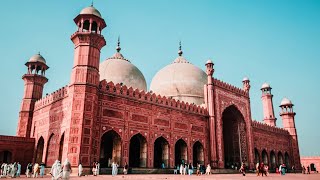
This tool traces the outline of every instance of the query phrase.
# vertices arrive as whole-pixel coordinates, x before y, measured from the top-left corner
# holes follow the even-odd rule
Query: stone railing
[[[38,109],[54,102],[62,99],[68,96],[68,89],[69,91],[68,85],[65,86],[55,91],[50,94],[48,94],[42,98],[37,101],[36,101],[35,105],[35,109]]]
[[[262,122],[257,121],[253,120],[252,123],[251,122],[253,128],[255,128],[271,132],[285,135],[289,135],[289,132],[286,130],[282,128],[274,126],[269,125]]]
[[[242,89],[232,85],[228,83],[222,81],[215,78],[214,79],[214,86],[215,86],[228,90],[237,94],[239,94],[245,96],[249,96],[249,94],[245,91]]]
[[[134,99],[145,102],[150,103],[177,109],[189,112],[203,115],[207,115],[207,109],[198,105],[186,103],[183,101],[176,100],[174,99],[159,95],[157,95],[154,93],[149,92],[141,91],[138,89],[133,89],[132,87],[128,88],[125,85],[115,84],[112,82],[107,82],[106,80],[102,80],[99,87],[101,92],[113,94],[129,98]]]

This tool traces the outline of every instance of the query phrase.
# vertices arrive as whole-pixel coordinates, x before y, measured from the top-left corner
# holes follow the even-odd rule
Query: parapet
[[[253,128],[255,128],[271,132],[285,135],[289,135],[289,132],[285,129],[279,127],[271,126],[262,122],[257,121],[253,120],[252,123],[251,122]]]
[[[42,107],[52,103],[56,101],[60,100],[68,96],[69,89],[68,85],[65,86],[55,91],[50,94],[48,94],[42,98],[36,101],[35,105],[35,109],[38,109]]]
[[[125,85],[120,85],[119,83],[115,84],[112,82],[108,82],[105,80],[101,80],[100,83],[99,88],[101,92],[113,94],[120,96],[138,100],[141,101],[162,106],[173,108],[189,112],[190,113],[194,113],[203,115],[207,115],[208,114],[207,109],[198,105],[192,104],[190,104],[187,102],[176,100],[172,98],[155,94],[156,93],[148,92],[143,91],[145,90],[140,91],[139,89],[134,89],[131,87],[129,88]]]
[[[0,135],[0,141],[3,142],[7,141],[12,142],[25,142],[23,143],[31,142],[35,142],[35,139],[33,138],[24,137],[12,136]]]
[[[230,91],[243,96],[249,97],[249,93],[240,88],[237,87],[228,83],[222,81],[215,78],[214,79],[214,86],[218,86],[219,87]]]

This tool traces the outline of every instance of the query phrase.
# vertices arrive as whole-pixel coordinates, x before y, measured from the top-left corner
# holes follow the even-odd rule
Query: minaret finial
[[[182,48],[181,43],[181,39],[179,42],[179,51],[178,52],[179,56],[182,56],[183,52],[181,48]]]
[[[92,8],[93,6],[93,0],[92,0],[91,5]]]
[[[118,41],[116,49],[118,53],[119,52],[120,52],[121,49],[120,44],[120,36],[118,36]]]
[[[40,51],[38,51],[38,55],[40,55]]]

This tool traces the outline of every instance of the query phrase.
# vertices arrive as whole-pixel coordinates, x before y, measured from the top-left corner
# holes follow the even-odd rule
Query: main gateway
[[[140,70],[121,54],[120,42],[113,56],[100,63],[100,49],[106,45],[105,39],[102,35],[102,30],[107,26],[98,9],[91,6],[83,9],[74,21],[79,29],[70,37],[75,46],[74,53],[74,65],[71,72],[71,80],[69,84],[48,95],[43,96],[43,87],[48,80],[45,76],[48,67],[44,58],[39,54],[33,55],[26,64],[27,70],[22,79],[25,83],[24,94],[19,115],[19,121],[17,131],[17,136],[0,136],[0,161],[20,161],[24,168],[28,161],[43,162],[49,167],[58,159],[62,161],[68,158],[75,169],[80,163],[88,169],[94,161],[100,161],[102,167],[107,167],[111,160],[122,166],[127,162],[130,167],[160,168],[162,163],[169,169],[182,162],[206,164],[210,163],[213,168],[229,168],[233,166],[239,166],[242,161],[252,168],[256,162],[263,162],[273,169],[284,163],[289,167],[294,165],[297,170],[301,168],[298,142],[294,119],[293,105],[290,100],[284,98],[280,105],[283,128],[276,127],[276,119],[274,113],[270,84],[264,83],[261,89],[264,114],[264,123],[252,120],[249,94],[250,82],[248,78],[243,78],[243,88],[238,88],[217,79],[213,78],[214,68],[212,61],[208,60],[205,65],[206,72],[188,62],[183,56],[181,46],[176,59],[157,73],[151,83],[150,90],[147,90],[146,81]]]

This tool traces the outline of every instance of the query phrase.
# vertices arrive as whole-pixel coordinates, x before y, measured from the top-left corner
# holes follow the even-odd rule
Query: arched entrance
[[[57,145],[56,141],[55,136],[54,134],[51,134],[49,138],[47,143],[46,160],[45,164],[50,167],[53,165],[57,157],[56,154],[56,143]]]
[[[288,167],[290,167],[290,161],[288,153],[286,151],[285,156],[285,165]]]
[[[284,163],[283,158],[283,156],[281,152],[279,150],[278,155],[278,163],[279,165]]]
[[[204,165],[204,149],[202,144],[198,141],[195,144],[194,142],[193,149],[193,164],[195,168],[197,164],[201,164]]]
[[[262,153],[262,162],[266,165],[268,165],[268,156],[266,150],[263,150]]]
[[[140,134],[135,134],[130,140],[129,159],[129,166],[132,167],[146,167],[147,161],[147,142],[145,137]]]
[[[168,141],[164,138],[162,137],[160,137],[156,139],[154,143],[154,168],[160,168],[162,167],[162,163],[164,163],[164,167],[166,167],[167,168],[169,164],[169,145]]]
[[[12,153],[9,151],[4,151],[0,152],[0,162],[7,163],[11,163],[12,157]]]
[[[254,149],[255,155],[255,159],[254,163],[257,164],[255,163],[260,163],[260,157],[259,152],[256,148]]]
[[[44,146],[44,138],[41,136],[38,141],[37,145],[36,154],[36,161],[37,163],[41,163],[42,161]]]
[[[276,157],[274,151],[271,151],[270,156],[271,165],[270,169],[272,169],[272,170],[276,168]]]
[[[224,151],[225,168],[231,168],[232,165],[236,165],[239,167],[241,163],[242,162],[246,162],[248,161],[247,150],[247,142],[246,131],[245,122],[243,116],[239,110],[233,105],[228,107],[227,107],[222,114],[223,129]]]
[[[187,145],[185,141],[181,139],[180,139],[176,142],[175,147],[175,164],[178,165],[179,165],[183,163],[187,163]]]
[[[63,150],[64,140],[64,132],[63,135],[61,137],[59,147],[59,155],[58,159],[61,163],[62,161]]]
[[[119,166],[120,165],[121,159],[121,139],[119,135],[113,130],[112,130],[103,134],[102,139],[101,137],[100,154],[100,166],[103,167],[110,167],[112,162],[116,162]]]

